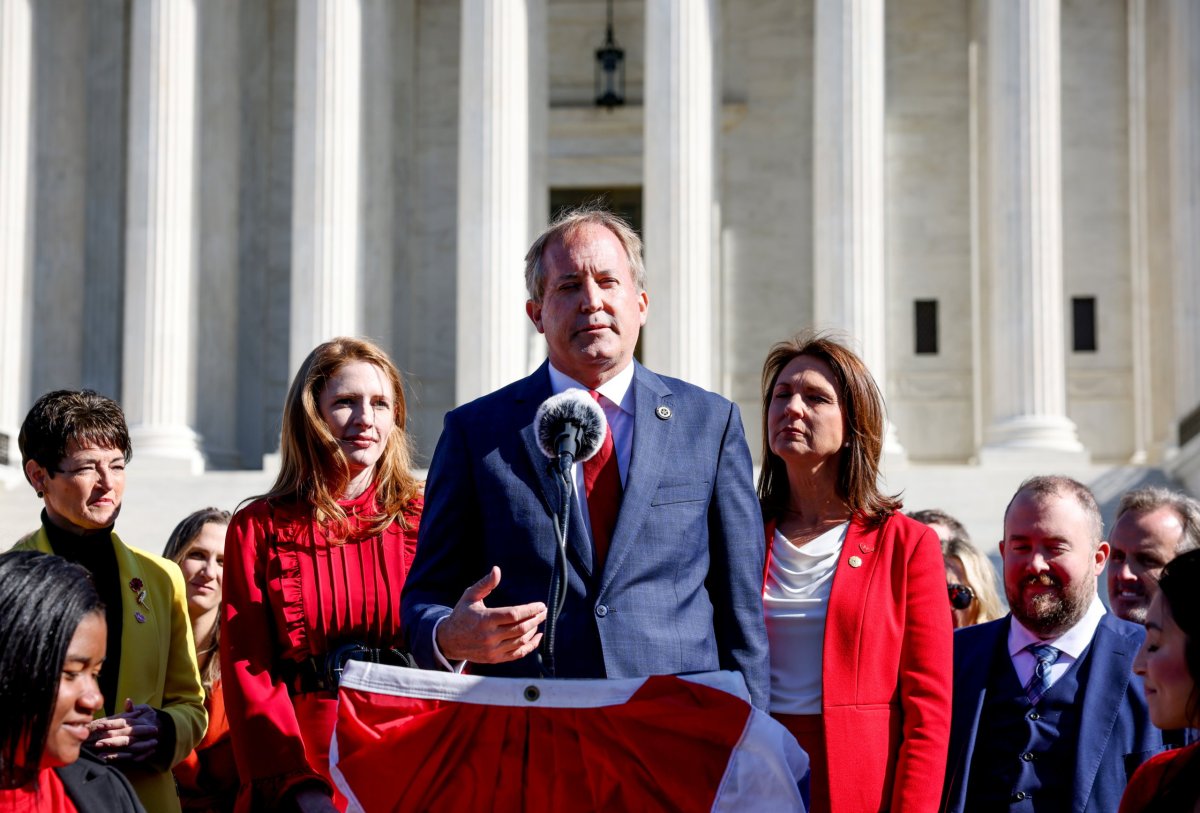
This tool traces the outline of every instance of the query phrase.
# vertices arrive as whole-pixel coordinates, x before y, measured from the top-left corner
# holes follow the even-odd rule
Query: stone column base
[[[988,429],[985,444],[979,451],[979,463],[985,466],[1025,466],[1086,465],[1090,463],[1090,455],[1079,441],[1074,423],[1064,416],[1020,416],[997,422]]]
[[[205,471],[205,460],[200,448],[198,435],[187,426],[149,426],[144,425],[130,427],[130,437],[134,455],[133,460],[140,469],[149,469],[166,474],[199,474]]]

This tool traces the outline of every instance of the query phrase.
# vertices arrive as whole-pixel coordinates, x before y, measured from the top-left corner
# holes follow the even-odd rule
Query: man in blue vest
[[[955,635],[953,720],[943,809],[950,812],[1009,811],[1116,813],[1129,772],[1162,747],[1161,733],[1150,724],[1140,678],[1132,674],[1131,665],[1144,637],[1144,629],[1107,613],[1096,592],[1109,553],[1096,500],[1088,487],[1067,477],[1045,476],[1024,481],[1006,509],[1001,554],[1010,615],[1000,620],[959,630]]]

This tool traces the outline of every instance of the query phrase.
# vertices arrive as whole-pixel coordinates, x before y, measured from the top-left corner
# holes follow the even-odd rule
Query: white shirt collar
[[[623,370],[600,386],[597,391],[627,414],[633,414],[631,407],[626,405],[626,399],[629,395],[633,379],[635,364],[631,361]],[[553,394],[558,394],[572,388],[588,390],[589,388],[563,373],[550,362],[549,367],[550,381]]]
[[[1008,653],[1013,657],[1031,644],[1046,642],[1073,659],[1078,659],[1091,641],[1106,610],[1098,595],[1093,595],[1093,599],[1083,617],[1074,625],[1056,639],[1044,640],[1040,638],[1023,625],[1015,616],[1011,616],[1010,630],[1008,637]]]

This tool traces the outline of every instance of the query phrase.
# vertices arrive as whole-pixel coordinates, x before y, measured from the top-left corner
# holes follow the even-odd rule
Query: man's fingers
[[[524,657],[535,651],[539,646],[543,636],[539,631],[528,641],[515,649],[511,654],[511,659],[516,660]]]
[[[487,608],[482,612],[486,620],[498,626],[525,624],[533,620],[535,626],[545,620],[547,608],[545,604],[540,602],[530,603],[531,604],[494,608]]]
[[[499,567],[493,566],[487,575],[465,590],[460,600],[460,604],[473,604],[481,601],[485,598],[499,585],[501,576]]]

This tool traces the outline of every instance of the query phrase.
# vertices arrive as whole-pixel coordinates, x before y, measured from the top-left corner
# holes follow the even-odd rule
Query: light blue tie
[[[1061,653],[1058,649],[1048,644],[1031,644],[1027,648],[1035,657],[1037,661],[1033,674],[1025,690],[1031,704],[1035,706],[1050,687],[1050,668],[1057,660]]]

